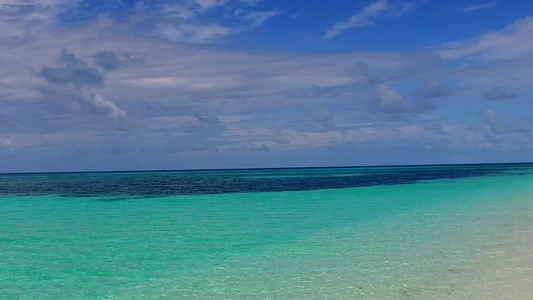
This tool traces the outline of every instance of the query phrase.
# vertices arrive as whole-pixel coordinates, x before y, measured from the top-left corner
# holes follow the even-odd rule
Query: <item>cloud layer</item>
[[[504,160],[519,157],[530,157],[533,146],[531,110],[533,95],[530,86],[533,71],[532,18],[523,18],[502,29],[469,38],[411,51],[258,51],[237,49],[230,41],[254,32],[289,13],[258,1],[203,0],[134,5],[117,17],[108,11],[84,22],[68,23],[69,17],[80,9],[76,2],[52,1],[0,1],[0,24],[5,30],[0,35],[0,161],[6,171],[187,168],[211,167],[292,166],[318,164],[326,165],[411,163],[472,162],[481,153]],[[383,17],[399,17],[416,6],[411,3],[380,0],[369,4],[351,17],[329,28],[323,40],[324,27],[315,34],[326,44],[347,31],[375,24]]]

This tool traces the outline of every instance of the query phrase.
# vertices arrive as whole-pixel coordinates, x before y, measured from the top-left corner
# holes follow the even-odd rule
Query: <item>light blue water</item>
[[[115,186],[133,184],[122,177],[124,173],[45,175],[4,177],[4,196],[0,196],[0,299],[427,299],[430,294],[437,300],[480,292],[460,285],[476,276],[499,248],[512,242],[506,235],[531,225],[529,214],[533,213],[533,168],[527,165],[503,166],[494,172],[475,172],[487,166],[469,166],[461,178],[448,167],[367,169],[349,169],[221,171],[202,172],[186,180],[202,185],[201,180],[236,180],[284,178],[304,187],[289,191],[241,193],[174,193],[176,189],[161,186],[175,195],[148,195],[142,191],[119,194],[103,193],[82,197],[64,182],[75,181],[78,187],[90,177]],[[403,184],[361,186],[329,189],[304,189],[312,185],[298,178],[316,179],[343,186],[336,181],[328,181],[328,174],[339,180],[364,177],[375,172]],[[157,178],[158,173],[142,173],[127,178]],[[65,186],[60,193],[47,186],[61,183]],[[443,174],[444,179],[427,175],[429,171]],[[265,183],[253,181],[252,190]]]

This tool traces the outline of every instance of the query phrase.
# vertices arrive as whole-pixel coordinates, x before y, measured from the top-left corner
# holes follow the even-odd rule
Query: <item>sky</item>
[[[529,0],[500,1],[480,0],[310,0],[304,1],[268,0],[0,0],[0,172],[32,172],[241,168],[526,162],[533,162],[533,3]]]

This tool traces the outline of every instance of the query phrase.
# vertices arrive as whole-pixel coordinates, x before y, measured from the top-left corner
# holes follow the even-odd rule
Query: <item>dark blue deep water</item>
[[[154,171],[150,172],[116,172],[68,173],[4,174],[0,175],[0,195],[25,195],[29,196],[53,194],[70,197],[115,196],[137,196],[151,197],[158,196],[214,194],[295,191],[313,190],[416,183],[423,180],[450,179],[496,175],[504,173],[515,172],[531,167],[531,164],[495,164],[493,165],[455,165],[408,167],[374,167],[328,168],[274,169],[238,170]]]

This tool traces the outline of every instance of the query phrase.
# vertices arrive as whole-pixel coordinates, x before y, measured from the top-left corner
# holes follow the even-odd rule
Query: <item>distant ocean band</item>
[[[272,169],[214,170],[130,172],[51,173],[19,174],[0,174],[0,195],[45,195],[52,194],[69,197],[86,197],[108,195],[149,196],[241,193],[297,191],[327,189],[415,183],[422,180],[448,179],[495,175],[531,169],[531,164],[486,164],[484,165],[449,165],[427,166],[316,168]]]

